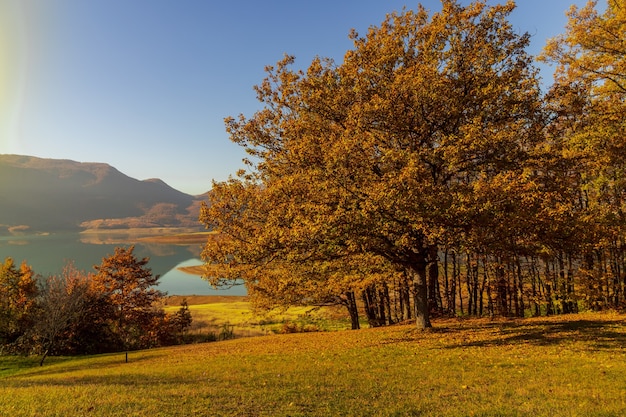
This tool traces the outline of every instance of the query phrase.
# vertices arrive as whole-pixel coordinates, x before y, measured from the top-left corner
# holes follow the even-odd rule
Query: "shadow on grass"
[[[534,319],[529,320],[482,322],[473,326],[453,327],[444,327],[434,331],[445,333],[472,332],[484,332],[487,336],[469,340],[462,340],[459,344],[457,339],[445,348],[502,346],[518,344],[528,344],[538,346],[553,346],[580,341],[585,342],[587,349],[600,350],[612,350],[626,347],[626,319],[615,321],[584,319],[576,319],[557,321],[547,319],[543,320]]]
[[[144,388],[149,388],[153,389],[157,387],[174,383],[183,386],[187,385],[191,387],[199,382],[195,379],[179,376],[175,379],[171,378],[161,378],[153,377],[144,373],[132,372],[128,372],[121,374],[109,374],[95,373],[87,375],[69,375],[66,377],[56,377],[59,375],[49,378],[31,378],[36,375],[45,376],[45,372],[41,374],[31,373],[27,375],[21,375],[20,378],[8,378],[3,381],[3,385],[8,388],[17,388],[26,387],[35,388],[40,386],[49,388],[58,387],[97,386],[123,386],[135,390],[140,390]],[[211,382],[208,378],[204,378],[203,382],[207,381]]]
[[[77,371],[90,371],[104,369],[109,369],[113,366],[118,365],[122,368],[125,366],[132,366],[137,363],[157,358],[167,354],[156,351],[145,350],[141,351],[129,351],[129,363],[125,364],[125,352],[121,352],[88,356],[60,357],[48,357],[43,366],[39,366],[40,356],[35,356],[22,359],[22,363],[19,369],[28,370],[26,374],[20,373],[16,376],[29,378],[50,375],[68,374]],[[10,378],[11,374],[6,377]]]

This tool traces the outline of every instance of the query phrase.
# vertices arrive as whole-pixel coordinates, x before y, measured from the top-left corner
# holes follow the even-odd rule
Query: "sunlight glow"
[[[23,38],[21,34],[21,17],[19,6],[13,2],[2,2],[0,6],[0,153],[14,153],[18,150],[17,135],[17,124],[23,88],[23,73],[24,63]]]

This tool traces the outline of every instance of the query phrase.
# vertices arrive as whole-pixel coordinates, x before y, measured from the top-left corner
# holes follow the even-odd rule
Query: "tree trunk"
[[[539,299],[540,295],[539,293],[540,285],[539,283],[540,279],[536,263],[536,259],[534,256],[531,260],[531,292],[533,307],[533,317],[539,317],[541,312],[540,313]]]
[[[378,308],[379,306],[376,288],[373,284],[363,290],[362,295],[366,316],[370,327],[379,327],[385,323],[382,323],[378,314],[379,310]]]
[[[451,311],[451,303],[452,305],[450,294],[449,272],[448,269],[448,249],[446,246],[444,253],[443,265],[444,279],[444,291],[446,302],[445,313],[450,315]]]
[[[402,276],[402,279],[400,289],[401,294],[400,295],[401,299],[402,313],[402,320],[410,320],[412,317],[412,311],[411,306],[410,293],[409,278],[405,272]]]
[[[48,347],[44,352],[39,364],[41,368],[42,365],[43,367],[44,362],[50,351],[50,350]]]
[[[456,298],[457,280],[458,270],[456,256],[456,251],[452,251],[452,275],[450,293],[450,299],[451,301],[449,305],[450,313],[451,316],[456,316]],[[460,294],[461,302],[462,304],[462,298]],[[461,311],[462,314],[462,308]]]
[[[380,325],[383,326],[389,323],[387,318],[386,311],[386,305],[385,292],[381,289],[377,289],[377,299],[378,303],[377,308],[377,315]]]
[[[486,257],[487,256],[483,257],[483,278],[480,286],[478,303],[479,307],[478,315],[481,317],[483,316],[484,304],[484,295],[488,280],[487,265],[487,261]]]
[[[461,316],[465,315],[464,310],[462,287],[461,268],[460,266],[461,260],[459,259],[458,261],[456,274],[457,280],[457,284],[456,286],[458,290],[459,298],[459,307]]]
[[[414,303],[416,323],[416,327],[419,329],[426,329],[432,327],[429,316],[428,295],[427,268],[426,261],[419,262],[414,266],[413,277]]]
[[[518,286],[516,292],[518,296],[519,302],[520,313],[519,317],[525,317],[526,306],[524,302],[524,290],[523,281],[524,283],[521,262],[519,256],[516,256],[516,264],[518,280]]]
[[[502,317],[508,316],[509,309],[508,308],[507,295],[508,297],[506,274],[504,268],[501,264],[501,260],[498,260],[498,264],[495,269],[496,281],[496,302],[498,314]]]
[[[355,295],[353,291],[346,292],[347,304],[346,304],[349,314],[351,322],[351,329],[355,330],[360,329],[360,325],[357,305]]]
[[[438,248],[436,244],[429,247],[429,263],[427,268],[428,272],[428,299],[430,311],[436,315],[442,315],[442,302],[439,283],[438,253]]]
[[[382,294],[381,294],[384,301],[384,306],[386,314],[388,324],[393,324],[393,319],[391,311],[391,300],[388,286],[384,281],[382,284],[383,289],[382,290]]]

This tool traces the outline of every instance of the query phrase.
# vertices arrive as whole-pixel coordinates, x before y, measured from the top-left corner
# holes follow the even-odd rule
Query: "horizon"
[[[128,2],[121,0],[59,0],[53,3],[44,0],[6,0],[0,6],[0,58],[7,63],[0,79],[0,153],[108,164],[127,175],[140,180],[159,178],[173,188],[191,195],[201,195],[210,190],[213,180],[223,181],[243,167],[244,150],[230,141],[223,124],[224,117],[252,114],[262,108],[252,87],[265,78],[264,66],[275,64],[285,53],[296,56],[296,68],[306,68],[315,56],[333,58],[338,64],[352,44],[348,37],[351,27],[363,35],[370,26],[380,24],[388,12],[401,11],[406,2],[390,1],[293,3],[280,0],[266,4],[192,1],[181,6],[162,0]],[[532,34],[529,54],[538,55],[548,39],[564,32],[566,20],[565,12],[571,4],[584,6],[585,0],[521,0],[509,19],[516,31]],[[551,84],[551,67],[538,64],[545,87]],[[420,2],[433,13],[441,9],[440,0],[427,0]],[[418,2],[408,4],[414,9]]]
[[[33,158],[37,159],[53,161],[66,162],[81,164],[103,164],[107,165],[116,170],[122,174],[130,178],[141,182],[160,181],[166,185],[176,190],[189,195],[193,197],[206,197],[206,196],[210,189],[208,189],[204,192],[197,194],[190,194],[171,185],[161,178],[157,177],[146,178],[142,179],[136,178],[129,175],[115,166],[105,162],[95,161],[77,161],[72,159],[64,158],[53,158],[41,157],[30,155],[18,154],[0,153],[0,165],[2,162],[2,157],[6,157]]]

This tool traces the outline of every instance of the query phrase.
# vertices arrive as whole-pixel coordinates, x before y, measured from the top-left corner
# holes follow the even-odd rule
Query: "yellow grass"
[[[619,314],[589,314],[533,319],[524,321],[450,320],[435,322],[436,328],[429,332],[417,331],[410,325],[352,331],[264,336],[130,353],[130,363],[124,364],[124,354],[77,358],[52,358],[48,366],[16,367],[0,378],[0,416],[283,416],[626,416],[626,318]],[[4,359],[0,366],[10,367]]]
[[[344,307],[291,307],[287,309],[277,309],[269,311],[255,311],[246,297],[226,296],[195,296],[185,297],[177,296],[167,298],[166,311],[172,313],[179,309],[183,298],[187,300],[193,320],[189,333],[193,335],[207,335],[211,333],[217,334],[226,326],[231,326],[235,337],[243,337],[254,336],[291,331],[343,330],[349,328],[349,321]]]

